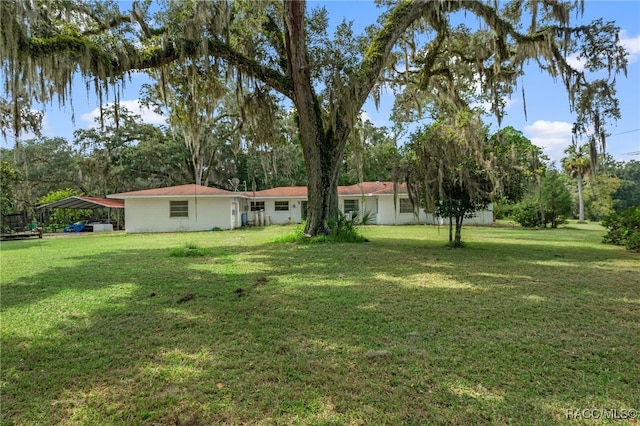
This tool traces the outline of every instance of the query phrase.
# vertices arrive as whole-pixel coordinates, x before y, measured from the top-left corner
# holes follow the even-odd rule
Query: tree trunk
[[[198,164],[194,164],[194,180],[196,185],[202,185],[202,168],[200,168]]]
[[[538,193],[541,222],[546,229],[545,213],[545,209],[543,193],[543,189],[541,180],[537,182],[539,189],[539,195]]]
[[[462,247],[461,238],[461,232],[463,220],[463,216],[456,216],[456,226],[455,235],[454,248],[458,248]]]
[[[451,243],[453,240],[453,216],[449,216],[449,242]]]
[[[323,110],[321,104],[314,91],[311,78],[311,71],[313,67],[309,62],[305,33],[305,13],[306,3],[302,1],[284,1],[284,28],[287,74],[290,78],[292,90],[284,90],[284,94],[292,99],[298,114],[298,128],[305,161],[308,184],[308,207],[305,234],[311,236],[330,233],[328,222],[337,218],[338,212],[337,182],[339,167],[342,161],[347,140],[362,106],[377,81],[395,42],[413,22],[425,13],[428,7],[439,8],[435,2],[404,2],[399,6],[392,9],[384,28],[376,36],[364,57],[360,71],[349,81],[352,86],[335,93],[335,103],[332,113],[336,121],[331,125],[324,126],[322,114]]]
[[[298,126],[305,163],[307,177],[308,199],[307,218],[304,234],[311,236],[330,233],[328,222],[337,217],[338,209],[337,179],[348,132],[341,134],[339,141],[334,132],[327,132],[324,127],[321,105],[314,91],[311,81],[311,67],[308,62],[304,26],[305,3],[300,1],[285,2],[285,42],[288,55],[288,71],[293,83],[293,100],[298,113]]]
[[[584,215],[584,208],[583,187],[583,178],[581,174],[578,174],[577,177],[578,194],[579,198],[579,221],[582,221],[581,222],[585,220]]]
[[[304,234],[312,236],[330,233],[329,222],[337,217],[338,213],[338,193],[337,189],[338,171],[338,167],[336,163],[327,161],[321,161],[323,157],[314,155],[305,157],[307,177],[308,199],[307,216]]]

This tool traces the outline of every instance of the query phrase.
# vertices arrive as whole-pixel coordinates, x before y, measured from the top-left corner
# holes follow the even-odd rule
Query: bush
[[[512,215],[513,219],[523,227],[532,228],[544,226],[544,222],[541,216],[539,206],[533,203],[524,204],[516,205],[513,209]]]
[[[278,242],[318,243],[353,242],[367,242],[368,240],[357,231],[361,226],[371,222],[373,218],[370,212],[366,212],[360,216],[357,212],[353,212],[350,216],[346,215],[339,211],[337,218],[327,223],[331,233],[327,235],[320,235],[310,238],[304,234],[305,223],[298,225],[294,233],[277,239]]]
[[[612,214],[605,218],[602,224],[608,230],[602,242],[617,245],[623,245],[630,250],[640,250],[640,207],[631,207],[617,214]]]
[[[549,209],[545,209],[545,226],[550,223],[552,228],[557,228],[558,225],[566,224],[567,220],[564,216],[560,215],[555,215],[557,214],[553,211]]]
[[[358,212],[354,212],[349,216],[344,214],[340,211],[338,211],[338,219],[329,222],[329,227],[331,231],[330,239],[335,242],[361,242],[368,241],[358,233],[358,228],[370,222],[371,218],[371,212],[365,212],[361,217]]]
[[[513,210],[512,218],[523,227],[530,228],[545,227],[550,224],[551,228],[555,228],[559,225],[566,223],[566,220],[564,216],[549,208],[544,208],[544,220],[540,214],[540,209],[538,205],[534,203],[524,204],[516,205]]]

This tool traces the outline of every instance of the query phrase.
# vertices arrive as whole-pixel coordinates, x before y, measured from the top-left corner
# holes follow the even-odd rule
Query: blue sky
[[[622,29],[621,40],[630,54],[627,77],[619,76],[617,80],[617,89],[623,118],[608,128],[610,134],[607,151],[618,161],[627,161],[633,159],[640,160],[640,154],[632,155],[628,153],[640,151],[640,1],[635,0],[619,1],[604,1],[586,0],[583,21],[588,22],[598,18],[615,22]],[[531,67],[522,82],[525,88],[527,113],[526,120],[520,93],[508,102],[507,114],[501,126],[511,126],[523,132],[534,144],[543,147],[552,160],[558,161],[563,155],[563,150],[571,143],[571,127],[575,117],[570,111],[566,93],[562,84],[541,73],[536,67]],[[56,101],[45,109],[43,132],[45,136],[52,137],[60,136],[72,141],[74,129],[91,127],[98,112],[98,101],[93,93],[87,93],[84,83],[78,79],[73,89],[73,106],[60,107]],[[327,7],[332,26],[338,24],[342,19],[353,20],[356,33],[376,20],[378,13],[371,1],[342,1],[308,2],[311,7],[322,3]],[[125,91],[121,98],[121,103],[142,115],[145,121],[156,124],[163,124],[164,119],[148,111],[140,110],[137,101],[140,85],[148,80],[143,74],[133,74],[132,80],[127,82]],[[366,102],[364,115],[378,126],[389,126],[388,119],[393,98],[387,95],[377,111],[372,102]],[[2,146],[11,145],[13,141],[2,141]],[[127,10],[130,6],[123,2],[122,9]],[[499,129],[494,122],[492,130]],[[75,115],[75,125],[71,120]]]

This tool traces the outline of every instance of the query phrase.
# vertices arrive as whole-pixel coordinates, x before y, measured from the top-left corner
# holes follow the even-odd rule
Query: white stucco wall
[[[232,215],[233,202],[238,200],[232,197],[211,197],[199,196],[197,200],[193,197],[163,197],[133,198],[125,199],[125,230],[129,233],[154,232],[174,232],[203,231],[210,230],[216,227],[223,229],[231,229],[240,226],[240,212],[237,208],[236,217]],[[189,217],[185,218],[170,218],[170,201],[188,201]]]
[[[435,218],[430,214],[426,214],[424,210],[420,209],[418,221],[417,222],[414,213],[400,213],[399,202],[400,198],[408,198],[402,196],[398,197],[396,201],[397,205],[395,209],[393,195],[389,194],[377,195],[379,207],[376,224],[390,225],[413,224],[419,223],[424,224],[444,224],[448,223],[448,219],[439,218]],[[463,225],[493,225],[493,207],[491,203],[487,209],[476,213],[473,218],[463,220]],[[367,203],[372,202],[371,197],[367,197]]]
[[[413,213],[400,213],[399,204],[399,199],[404,197],[398,197],[396,201],[397,203],[397,208],[394,208],[394,199],[392,194],[378,195],[379,214],[378,212],[378,224],[392,225],[424,223],[433,223],[433,220],[429,214],[428,217],[422,209],[419,211],[419,217],[418,221]]]
[[[475,214],[473,218],[463,220],[463,225],[493,225],[493,206],[491,202],[486,210],[480,211]]]
[[[338,204],[341,212],[345,213],[345,200],[358,200],[358,210],[360,214],[369,214],[370,218],[370,224],[381,224],[380,219],[381,215],[384,216],[384,210],[385,208],[384,203],[381,204],[378,196],[366,196],[344,195],[340,195]]]
[[[213,197],[199,196],[197,200],[193,197],[177,196],[173,197],[125,198],[125,227],[127,233],[156,232],[181,232],[210,230],[214,228],[231,229],[241,226],[241,215],[246,212],[248,224],[257,225],[256,212],[249,211],[250,200],[237,197]],[[344,211],[344,199],[358,199],[360,212],[371,212],[371,223],[385,225],[397,225],[421,223],[447,225],[448,219],[435,219],[421,210],[418,223],[412,213],[399,213],[399,207],[394,208],[393,194],[383,194],[368,196],[339,196],[339,209]],[[268,217],[271,224],[301,223],[302,219],[302,198],[262,198],[255,201],[264,201],[265,205],[264,217]],[[488,209],[477,213],[474,218],[464,220],[464,225],[491,225],[493,221],[492,204]],[[170,218],[170,201],[187,201],[189,205],[189,218]],[[289,211],[275,211],[275,201],[288,201]]]
[[[298,198],[256,198],[254,201],[264,201],[264,216],[267,217],[271,224],[279,224],[281,225],[291,223],[300,223],[302,220],[301,214],[302,210],[301,205],[302,199]],[[282,202],[287,201],[289,206],[289,211],[275,211],[275,201]],[[256,212],[248,211],[248,219],[249,223],[256,224]]]

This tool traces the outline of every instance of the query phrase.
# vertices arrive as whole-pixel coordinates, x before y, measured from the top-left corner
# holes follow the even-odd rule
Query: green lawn
[[[274,242],[294,228],[278,227],[221,232],[151,235],[99,234],[4,242],[1,246],[1,424],[179,424],[183,425],[238,424],[324,425],[363,424],[577,424],[566,419],[567,410],[584,409],[617,410],[620,416],[640,407],[640,254],[600,243],[605,230],[595,226],[573,225],[567,229],[530,231],[517,228],[464,228],[465,250],[446,249],[447,229],[426,226],[370,227],[363,230],[370,243],[301,245]],[[588,424],[609,423],[609,419],[587,420]],[[204,255],[180,257],[181,250]]]

